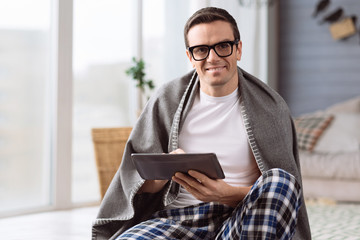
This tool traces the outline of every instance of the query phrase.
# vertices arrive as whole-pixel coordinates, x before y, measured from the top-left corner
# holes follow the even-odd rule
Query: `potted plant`
[[[151,91],[151,90],[155,88],[155,86],[152,80],[146,79],[145,78],[145,62],[140,58],[138,61],[134,56],[132,59],[134,66],[131,67],[126,70],[127,75],[132,77],[132,79],[136,81],[136,86],[138,90],[138,107],[137,114],[139,115],[141,112],[144,106],[145,101],[147,101],[149,97],[149,96],[145,94],[147,93],[147,89]],[[145,98],[146,100],[143,99]]]

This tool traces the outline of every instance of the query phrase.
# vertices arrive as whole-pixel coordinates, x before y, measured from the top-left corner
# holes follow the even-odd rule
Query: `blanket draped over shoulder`
[[[137,172],[131,160],[131,153],[160,153],[174,151],[178,146],[178,135],[185,118],[192,105],[195,96],[199,89],[199,82],[196,72],[192,71],[183,77],[164,84],[148,102],[132,131],[126,146],[122,162],[109,187],[101,204],[97,219],[93,222],[92,239],[113,239],[128,228],[147,219],[156,211],[162,209],[176,198],[180,185],[170,180],[160,193],[152,194],[148,193],[136,194],[144,182]],[[238,67],[239,83],[239,88],[241,99],[241,107],[248,139],[251,148],[261,172],[274,168],[281,168],[295,176],[298,181],[302,186],[295,130],[292,119],[287,106],[283,99],[273,90],[262,82]],[[304,202],[299,211],[298,221],[294,239],[311,239],[305,203]]]

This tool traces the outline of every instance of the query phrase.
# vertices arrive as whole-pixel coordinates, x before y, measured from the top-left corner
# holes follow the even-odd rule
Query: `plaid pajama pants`
[[[301,191],[300,185],[292,175],[280,169],[271,169],[263,174],[256,182],[248,194],[243,200],[235,209],[228,206],[212,202],[176,209],[161,210],[155,213],[152,218],[132,227],[116,238],[117,240],[130,239],[146,240],[161,239],[291,239],[295,231],[298,211],[301,205],[300,195]]]

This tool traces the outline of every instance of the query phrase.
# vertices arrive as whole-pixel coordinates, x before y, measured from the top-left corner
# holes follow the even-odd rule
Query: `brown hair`
[[[235,39],[241,40],[240,39],[240,33],[238,29],[237,24],[234,18],[225,10],[220,8],[212,7],[206,7],[208,8],[203,8],[194,13],[188,20],[185,25],[184,29],[184,33],[185,47],[189,47],[188,39],[187,36],[190,29],[194,26],[203,23],[209,23],[220,20],[223,21],[230,23],[232,28]]]

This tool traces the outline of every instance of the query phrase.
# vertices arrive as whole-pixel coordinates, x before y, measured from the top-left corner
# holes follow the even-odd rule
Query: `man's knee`
[[[252,239],[265,238],[265,236],[273,236],[270,238],[286,238],[293,235],[297,219],[297,214],[301,204],[301,188],[294,176],[287,172],[281,169],[270,169],[262,174],[256,182],[247,196],[244,200],[237,208],[234,213],[233,218],[228,221],[229,226],[224,227],[236,229],[236,232],[241,236]],[[225,234],[225,231],[219,234]]]
[[[283,170],[278,168],[274,168],[267,171],[262,174],[253,186],[249,194],[248,198],[244,203],[250,207],[255,204],[259,201],[263,201],[267,199],[272,199],[276,201],[284,202],[284,204],[292,204],[297,209],[301,204],[300,200],[301,190],[301,186],[293,175]]]

